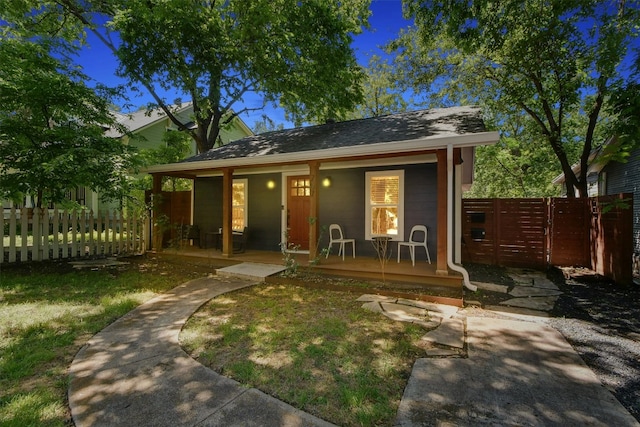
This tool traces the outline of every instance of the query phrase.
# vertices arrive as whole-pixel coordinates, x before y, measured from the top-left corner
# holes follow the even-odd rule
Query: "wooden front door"
[[[309,250],[309,224],[311,193],[309,176],[289,176],[287,182],[287,214],[288,244],[290,249],[293,244],[297,249],[304,250]]]

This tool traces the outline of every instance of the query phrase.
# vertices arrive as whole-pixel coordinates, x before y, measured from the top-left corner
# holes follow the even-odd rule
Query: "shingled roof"
[[[285,154],[386,143],[446,137],[453,137],[469,134],[486,132],[479,107],[453,107],[449,108],[421,110],[365,119],[347,121],[272,132],[246,137],[189,158],[182,162],[193,162],[236,159],[278,154]]]

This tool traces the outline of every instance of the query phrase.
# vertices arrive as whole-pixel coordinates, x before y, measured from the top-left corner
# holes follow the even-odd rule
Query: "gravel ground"
[[[546,275],[565,293],[557,301],[548,324],[561,332],[600,380],[635,418],[640,422],[640,286],[618,287],[586,270],[572,269],[550,269]],[[506,270],[494,266],[466,265],[473,280],[509,285],[513,283],[506,274]],[[508,298],[508,295],[491,292],[484,292],[465,297],[480,300],[483,306],[489,304],[496,304]],[[479,315],[496,316],[496,314],[479,309],[470,309],[468,314]]]
[[[601,381],[630,412],[640,422],[640,286],[636,285],[629,288],[619,288],[610,283],[585,275],[573,276],[565,280],[558,280],[556,273],[556,282],[565,293],[557,303],[549,323],[563,334]]]

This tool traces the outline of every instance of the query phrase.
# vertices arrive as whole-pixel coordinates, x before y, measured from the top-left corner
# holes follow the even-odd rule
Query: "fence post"
[[[69,212],[65,209],[62,213],[62,258],[68,258],[69,254],[69,242],[68,238],[69,230]]]
[[[9,262],[16,262],[16,254],[17,250],[16,245],[16,231],[17,233],[16,220],[17,212],[15,206],[12,206],[10,214],[9,223]]]
[[[124,212],[120,210],[119,215],[119,226],[118,253],[121,255],[123,252],[123,247],[124,241],[123,243],[124,223]]]
[[[86,211],[83,209],[79,210],[76,214],[78,216],[79,224],[80,241],[79,246],[79,257],[86,257]]]
[[[21,261],[28,261],[28,242],[29,220],[28,216],[29,209],[25,207],[21,211],[20,219],[21,223],[21,257],[20,255]]]
[[[42,255],[41,260],[49,260],[49,226],[50,222],[49,213],[49,208],[43,208],[41,212],[41,224],[40,226],[42,243],[41,250]]]
[[[41,260],[41,244],[40,246],[41,240],[40,219],[41,209],[37,207],[33,209],[32,222],[32,260],[35,261]]]
[[[94,215],[93,210],[89,210],[89,223],[88,227],[89,239],[88,246],[89,244],[89,255],[91,256],[95,255],[96,251],[95,250],[94,227]]]
[[[114,208],[111,224],[112,228],[111,237],[112,235],[111,246],[111,254],[114,255],[116,254],[116,243],[117,221],[117,212]]]
[[[53,253],[52,255],[53,259],[58,259],[60,256],[59,252],[60,248],[59,235],[60,230],[59,229],[60,224],[59,217],[59,212],[57,207],[53,210],[52,233],[53,237],[52,248]]]
[[[72,253],[71,257],[76,258],[78,254],[78,238],[77,234],[78,230],[78,219],[77,215],[76,210],[71,210],[71,225],[72,231],[71,235],[72,241],[71,245]]]
[[[104,253],[103,248],[102,240],[103,226],[103,216],[99,210],[96,214],[96,255],[101,255]]]
[[[139,253],[138,252],[138,241],[139,243],[138,234],[138,224],[139,220],[136,216],[132,216],[131,221],[132,226],[131,235],[132,240],[131,243],[131,249],[133,254]]]

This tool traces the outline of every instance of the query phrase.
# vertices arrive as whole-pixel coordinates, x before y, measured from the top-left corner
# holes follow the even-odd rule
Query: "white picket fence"
[[[55,259],[92,257],[106,255],[120,255],[142,253],[145,249],[145,244],[147,240],[145,222],[139,218],[128,217],[122,212],[115,211],[94,214],[92,211],[78,210],[71,211],[54,209],[24,208],[20,210],[12,208],[4,211],[3,219],[2,252],[0,262],[37,261]]]

